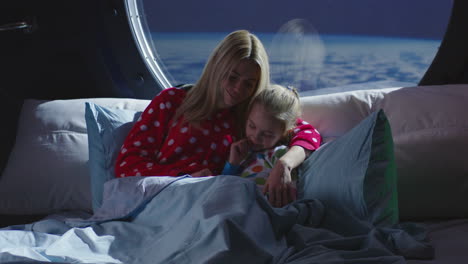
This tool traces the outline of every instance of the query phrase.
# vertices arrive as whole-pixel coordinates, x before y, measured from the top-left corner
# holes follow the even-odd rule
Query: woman
[[[256,36],[245,30],[238,30],[230,34],[215,48],[208,61],[198,82],[188,90],[180,88],[169,88],[164,90],[153,99],[129,133],[122,147],[115,166],[116,177],[139,176],[173,176],[189,174],[195,177],[220,174],[228,157],[230,144],[240,137],[248,106],[253,98],[269,84],[269,63],[267,54],[261,42]],[[313,150],[319,146],[308,134],[301,132],[310,127],[301,124],[290,143],[291,149],[272,171],[269,189],[282,197],[270,199],[280,207],[283,203],[282,195],[289,191],[290,170],[298,165],[305,159],[307,150]]]

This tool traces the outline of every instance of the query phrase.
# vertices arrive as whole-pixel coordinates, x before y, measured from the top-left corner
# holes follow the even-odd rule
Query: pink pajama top
[[[153,99],[142,114],[129,133],[124,142],[116,161],[115,168],[115,177],[140,176],[175,176],[193,173],[208,168],[215,176],[221,173],[229,154],[229,149],[236,131],[234,124],[236,122],[234,113],[229,109],[222,109],[207,120],[200,123],[200,128],[195,128],[178,120],[173,123],[172,119],[186,95],[186,90],[177,88],[169,88],[164,90]],[[320,146],[321,136],[313,126],[299,119],[289,146],[297,145],[309,150],[315,150]]]

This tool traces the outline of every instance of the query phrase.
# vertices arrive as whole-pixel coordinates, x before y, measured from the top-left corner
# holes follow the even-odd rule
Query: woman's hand
[[[266,195],[271,205],[275,207],[282,207],[295,200],[296,200],[296,188],[292,185],[291,174],[291,169],[283,160],[278,160],[272,169],[267,179],[267,181],[263,189],[263,194]]]
[[[244,138],[240,140],[233,143],[232,144],[230,149],[229,162],[233,165],[240,165],[241,161],[247,157],[249,151],[249,147],[248,140]]]
[[[276,163],[269,174],[265,187],[264,185],[263,193],[268,195],[268,199],[272,206],[278,207],[282,207],[297,199],[297,189],[292,185],[291,174],[292,170],[300,165],[310,153],[309,151],[299,146],[292,146]]]
[[[208,169],[206,168],[191,174],[192,177],[201,177],[210,176],[214,174]]]

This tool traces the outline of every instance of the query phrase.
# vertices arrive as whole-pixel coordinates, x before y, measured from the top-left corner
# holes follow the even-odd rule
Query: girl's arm
[[[221,174],[224,175],[238,175],[241,173],[242,169],[240,165],[241,161],[247,157],[249,149],[248,142],[248,140],[244,138],[240,140],[233,143],[230,148],[230,153],[228,161],[225,165]]]
[[[226,162],[222,172],[221,175],[239,175],[242,170],[240,166],[238,165],[231,164],[230,162]]]

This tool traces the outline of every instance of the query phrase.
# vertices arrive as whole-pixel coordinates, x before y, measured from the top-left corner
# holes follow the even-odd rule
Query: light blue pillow
[[[85,114],[88,135],[89,155],[89,160],[88,165],[90,172],[90,178],[93,211],[100,207],[102,203],[103,187],[104,183],[109,180],[115,178],[114,171],[114,164],[121,146],[133,125],[142,113],[132,110],[114,109],[103,107],[86,101]]]
[[[388,226],[399,222],[399,216],[397,192],[397,174],[394,157],[392,136],[389,123],[383,111],[379,110],[373,113],[344,135],[337,139],[324,145],[316,151],[299,167],[298,198],[303,199],[320,199],[327,208],[331,207],[337,210],[344,210],[361,220],[369,222],[377,226]]]

